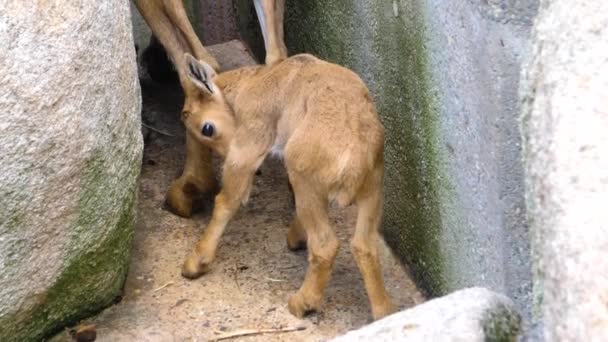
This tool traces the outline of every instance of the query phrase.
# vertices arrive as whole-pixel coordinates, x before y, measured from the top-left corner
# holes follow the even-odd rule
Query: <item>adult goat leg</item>
[[[167,206],[173,213],[183,217],[190,217],[192,214],[194,202],[200,194],[215,194],[218,187],[213,171],[211,158],[209,149],[204,146],[188,133],[186,133],[186,158],[183,170],[182,175],[171,184],[166,196],[166,202]]]
[[[182,0],[163,0],[166,12],[174,24],[181,32],[194,56],[200,60],[203,60],[213,67],[218,72],[220,68],[218,63],[213,56],[211,56],[207,50],[203,47],[191,24],[184,9]]]
[[[196,36],[186,15],[181,0],[134,0],[135,4],[157,38],[165,48],[170,58],[175,65],[185,97],[185,102],[182,112],[190,112],[193,104],[197,101],[198,91],[185,74],[185,63],[184,56],[186,52],[193,54],[199,59],[203,59],[214,68],[218,65],[214,58],[208,54]],[[197,141],[187,137],[186,160],[183,175],[172,183],[167,195],[167,204],[171,210],[181,216],[190,216],[192,209],[192,200],[200,193],[213,191],[216,186],[212,165],[211,153],[209,149],[202,146]]]
[[[183,73],[184,67],[184,54],[189,53],[193,55],[197,58],[203,60],[217,70],[219,69],[219,65],[215,59],[210,55],[202,45],[197,37],[187,16],[181,0],[134,0],[138,9],[152,31],[167,51],[179,74],[182,85],[189,82]]]
[[[265,44],[266,53],[265,64],[270,66],[278,63],[287,58],[287,50],[284,41],[283,27],[284,5],[284,0],[253,0],[262,31]]]

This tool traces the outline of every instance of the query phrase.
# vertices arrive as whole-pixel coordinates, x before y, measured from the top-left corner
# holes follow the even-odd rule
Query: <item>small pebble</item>
[[[96,326],[92,324],[90,325],[83,325],[79,326],[74,330],[70,332],[74,340],[78,342],[92,342],[96,340]]]

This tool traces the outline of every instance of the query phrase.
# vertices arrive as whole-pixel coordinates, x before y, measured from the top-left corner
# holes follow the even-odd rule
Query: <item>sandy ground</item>
[[[180,268],[183,260],[203,231],[210,216],[213,201],[207,200],[202,209],[190,219],[180,218],[163,208],[164,195],[171,181],[180,174],[184,158],[184,144],[183,129],[177,115],[183,101],[176,86],[162,86],[142,79],[144,105],[143,122],[172,136],[150,132],[146,143],[139,193],[138,215],[131,263],[122,301],[93,318],[83,322],[96,324],[98,341],[209,341],[225,333],[246,328],[306,327],[302,331],[241,337],[236,340],[257,341],[322,341],[371,322],[370,309],[361,276],[351,255],[348,242],[355,224],[356,208],[332,209],[331,216],[341,241],[341,245],[330,284],[326,290],[321,311],[300,321],[287,311],[287,300],[298,288],[303,280],[306,266],[306,251],[292,252],[287,249],[285,238],[293,211],[287,186],[286,174],[279,160],[266,160],[256,178],[249,203],[241,209],[229,225],[220,245],[217,258],[211,272],[196,280],[188,280],[181,277]],[[425,300],[382,242],[382,261],[387,289],[400,309],[408,308]],[[233,42],[211,50],[229,67],[250,62],[243,47]],[[67,339],[67,333],[61,333],[55,340]]]

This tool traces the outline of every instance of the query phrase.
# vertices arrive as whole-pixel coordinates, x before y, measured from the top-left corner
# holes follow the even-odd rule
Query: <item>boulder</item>
[[[606,208],[608,201],[608,2],[600,0],[577,2],[557,0],[542,1],[532,35],[532,49],[528,65],[523,74],[523,129],[526,172],[527,201],[531,219],[532,253],[534,262],[536,305],[543,322],[544,340],[549,341],[602,341],[608,339],[608,212]]]
[[[372,341],[406,341],[410,342],[423,341],[464,341],[468,342],[483,341],[515,341],[520,331],[520,315],[514,310],[512,301],[506,297],[483,288],[468,288],[424,303],[407,310],[394,314],[357,330],[352,331],[331,341],[333,342]]]
[[[0,13],[0,198],[0,341],[40,340],[49,334],[112,303],[121,289],[126,275],[133,230],[135,196],[142,155],[140,120],[141,99],[137,73],[128,2],[116,0],[106,1],[52,1],[37,2],[11,1],[3,3]]]

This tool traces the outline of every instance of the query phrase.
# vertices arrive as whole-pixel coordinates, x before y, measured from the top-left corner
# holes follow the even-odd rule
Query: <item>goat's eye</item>
[[[215,130],[213,125],[209,123],[205,123],[203,126],[202,131],[202,135],[208,137],[212,137],[214,134],[214,130]]]

